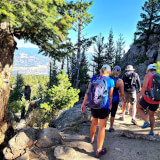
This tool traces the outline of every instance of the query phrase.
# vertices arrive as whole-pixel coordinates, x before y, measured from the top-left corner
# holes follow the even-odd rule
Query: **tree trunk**
[[[7,126],[3,124],[5,124],[7,117],[7,105],[9,97],[10,91],[10,81],[12,73],[13,59],[14,53],[16,46],[16,42],[15,42],[13,37],[9,30],[7,23],[0,23],[0,133],[2,136],[5,132],[7,127],[1,127],[3,126]],[[1,144],[1,139],[0,142]]]
[[[79,75],[80,61],[80,55],[81,49],[80,51],[81,43],[80,45],[81,39],[81,20],[78,25],[78,47],[77,54],[76,67],[75,81],[75,86],[74,84],[75,88],[78,88],[79,80]]]

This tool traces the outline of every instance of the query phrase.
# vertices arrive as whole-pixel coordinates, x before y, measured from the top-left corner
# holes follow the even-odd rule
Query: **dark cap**
[[[121,71],[121,67],[120,66],[116,66],[112,69],[114,70]]]

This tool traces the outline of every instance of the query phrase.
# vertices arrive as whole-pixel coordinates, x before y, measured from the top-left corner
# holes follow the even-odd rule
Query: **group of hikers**
[[[116,66],[111,70],[111,66],[105,63],[100,70],[100,75],[93,76],[90,82],[81,107],[81,112],[84,113],[87,104],[91,109],[92,121],[90,129],[90,143],[94,143],[95,139],[95,135],[98,123],[99,121],[99,128],[97,138],[97,147],[96,156],[99,157],[106,153],[106,148],[102,148],[105,136],[106,123],[109,117],[109,114],[111,114],[110,119],[110,125],[109,132],[113,132],[115,130],[113,127],[115,117],[120,100],[122,104],[122,120],[125,120],[125,116],[126,106],[130,106],[132,109],[132,118],[131,122],[135,125],[137,124],[136,119],[135,120],[137,111],[144,121],[144,125],[140,127],[143,129],[148,127],[152,127],[148,135],[154,135],[155,120],[154,116],[155,112],[158,108],[160,103],[160,82],[160,74],[156,74],[156,66],[153,64],[148,65],[145,77],[144,78],[143,84],[142,88],[139,76],[135,71],[132,65],[128,65],[125,70],[126,71],[121,80],[119,77],[121,73],[121,66]],[[148,107],[149,111],[149,122],[145,111]],[[138,93],[138,98],[137,96]],[[129,113],[129,108],[128,111]]]

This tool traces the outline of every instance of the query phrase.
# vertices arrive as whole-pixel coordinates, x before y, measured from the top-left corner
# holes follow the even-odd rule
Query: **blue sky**
[[[124,39],[126,42],[125,46],[127,50],[128,49],[130,44],[133,42],[133,35],[136,30],[136,25],[138,21],[139,19],[140,21],[140,14],[142,11],[141,7],[142,7],[145,1],[146,0],[93,0],[93,5],[91,6],[89,11],[94,17],[91,23],[87,26],[85,30],[83,30],[83,34],[87,36],[88,37],[98,35],[99,35],[100,32],[105,38],[107,40],[108,35],[111,28],[112,28],[114,36],[114,37],[115,42],[118,38],[120,33],[123,34]],[[36,47],[35,45],[28,43],[24,43],[23,39],[22,41],[18,41],[18,47]],[[73,31],[70,31],[69,37],[71,37],[72,41],[75,42],[77,41],[77,33]],[[91,47],[90,52],[92,49]]]

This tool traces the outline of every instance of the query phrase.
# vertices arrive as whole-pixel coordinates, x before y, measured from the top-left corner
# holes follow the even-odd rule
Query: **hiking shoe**
[[[96,157],[99,157],[103,155],[107,152],[106,148],[102,148],[104,149],[101,149],[101,151],[96,151]]]
[[[146,122],[142,125],[144,126],[141,126],[142,129],[150,127],[150,126],[149,122]]]
[[[135,119],[132,119],[131,122],[135,125],[137,125],[137,123]]]
[[[116,130],[114,128],[110,127],[109,130],[109,132],[114,132]]]
[[[150,131],[149,134],[149,135],[154,136],[154,131]]]
[[[124,118],[123,116],[119,118],[120,120],[124,121],[125,120],[125,116]]]

